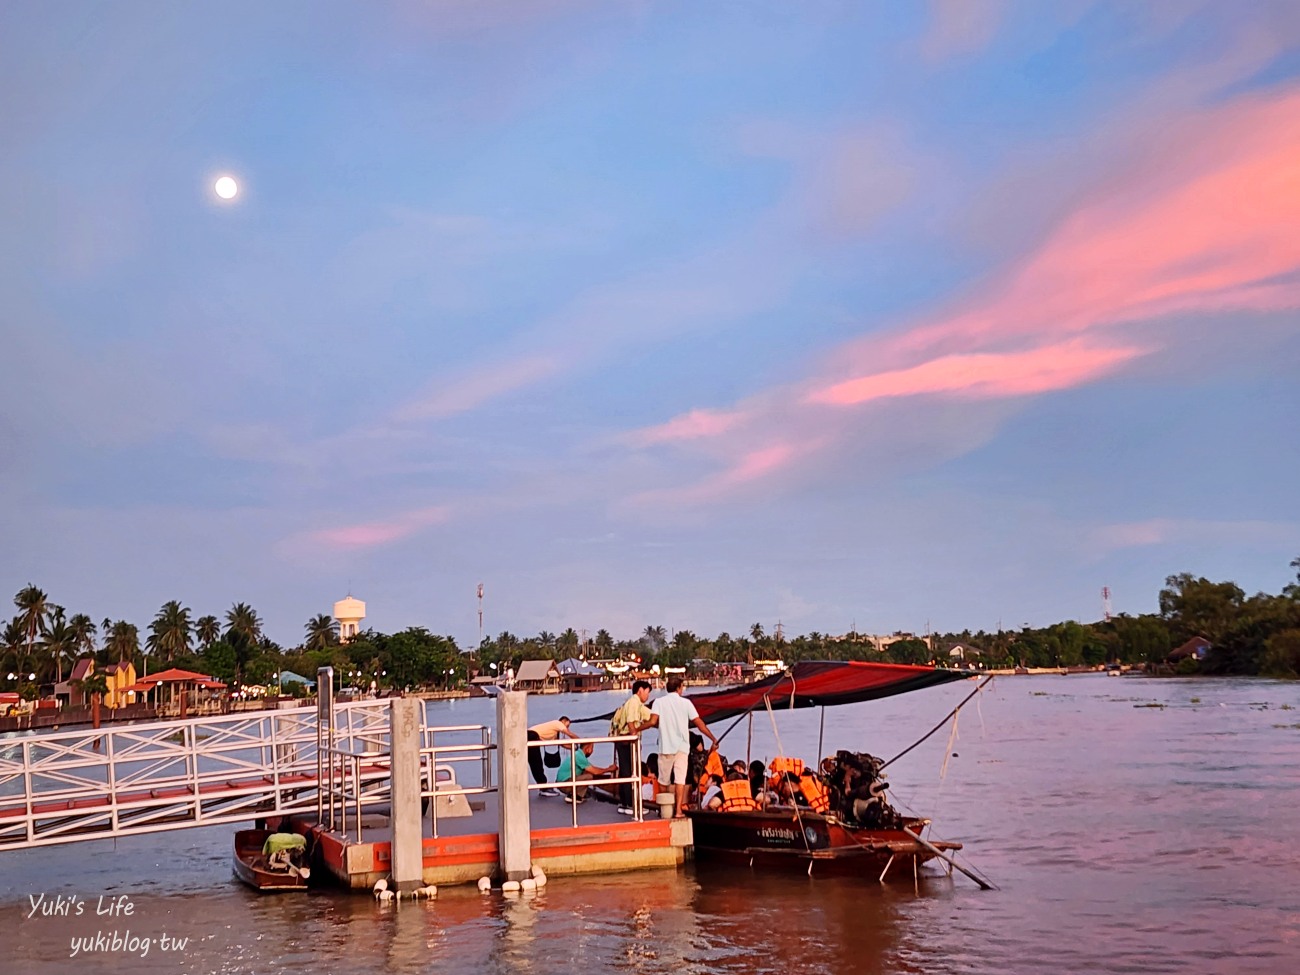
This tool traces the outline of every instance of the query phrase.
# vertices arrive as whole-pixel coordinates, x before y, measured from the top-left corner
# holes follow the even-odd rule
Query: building
[[[344,599],[336,602],[333,607],[333,615],[339,626],[339,639],[341,643],[347,643],[360,632],[360,624],[366,615],[366,606],[364,602],[354,597],[349,593]]]
[[[133,663],[124,660],[106,667],[103,672],[106,679],[108,690],[104,697],[104,704],[111,709],[136,703],[136,693],[130,689],[138,682]]]
[[[539,693],[558,693],[560,686],[560,674],[553,660],[547,659],[523,660],[514,679],[514,689]]]

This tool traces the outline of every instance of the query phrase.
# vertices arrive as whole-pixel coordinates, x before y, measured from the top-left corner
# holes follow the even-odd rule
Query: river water
[[[436,901],[383,907],[369,897],[333,891],[262,897],[233,882],[229,869],[230,827],[0,854],[0,973],[357,973],[369,972],[676,973],[1253,973],[1281,975],[1300,968],[1300,684],[1253,680],[1194,680],[1074,675],[999,678],[960,713],[955,740],[950,725],[890,769],[895,804],[934,818],[934,836],[965,841],[964,859],[999,887],[984,893],[966,879],[926,867],[918,883],[755,875],[747,869],[688,868],[601,877],[557,878],[535,897],[509,900],[467,888],[444,888]],[[898,698],[826,711],[825,744],[889,757],[932,728],[974,685],[959,683]],[[530,720],[609,711],[622,695],[530,698]],[[781,715],[776,729],[787,752],[812,757],[818,741],[818,711]],[[428,705],[434,724],[491,723],[491,701],[471,700]],[[38,895],[76,898],[69,916],[28,916]],[[753,721],[753,757],[775,754],[773,730],[765,714]],[[728,758],[744,756],[748,727],[742,722],[723,743]]]

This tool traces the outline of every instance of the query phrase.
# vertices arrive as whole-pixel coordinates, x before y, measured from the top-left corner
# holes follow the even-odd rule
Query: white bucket
[[[661,819],[671,819],[674,813],[675,797],[673,793],[660,793],[656,795],[655,800],[659,809],[659,814]]]

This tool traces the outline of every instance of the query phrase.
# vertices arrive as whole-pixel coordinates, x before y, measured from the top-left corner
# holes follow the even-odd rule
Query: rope
[[[881,770],[887,767],[906,755],[931,737],[943,727],[950,718],[954,717],[961,708],[989,684],[995,678],[991,675],[985,677],[983,681],[933,728],[922,737],[882,765]]]
[[[799,824],[800,836],[804,844],[806,852],[811,853],[811,848],[806,833],[797,799],[792,793],[791,799],[793,806],[796,820]],[[763,699],[766,704],[778,750],[778,754],[784,755],[785,751],[781,742],[770,701],[766,695]],[[794,681],[792,676],[792,689],[791,696],[793,701],[793,685]],[[811,862],[808,870],[811,870]],[[783,776],[788,773],[782,772]]]

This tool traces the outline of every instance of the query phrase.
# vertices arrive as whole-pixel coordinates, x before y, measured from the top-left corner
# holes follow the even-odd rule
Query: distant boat
[[[306,838],[296,833],[275,833],[264,829],[238,830],[234,838],[233,870],[241,881],[262,892],[307,890],[311,871],[306,862]]]

